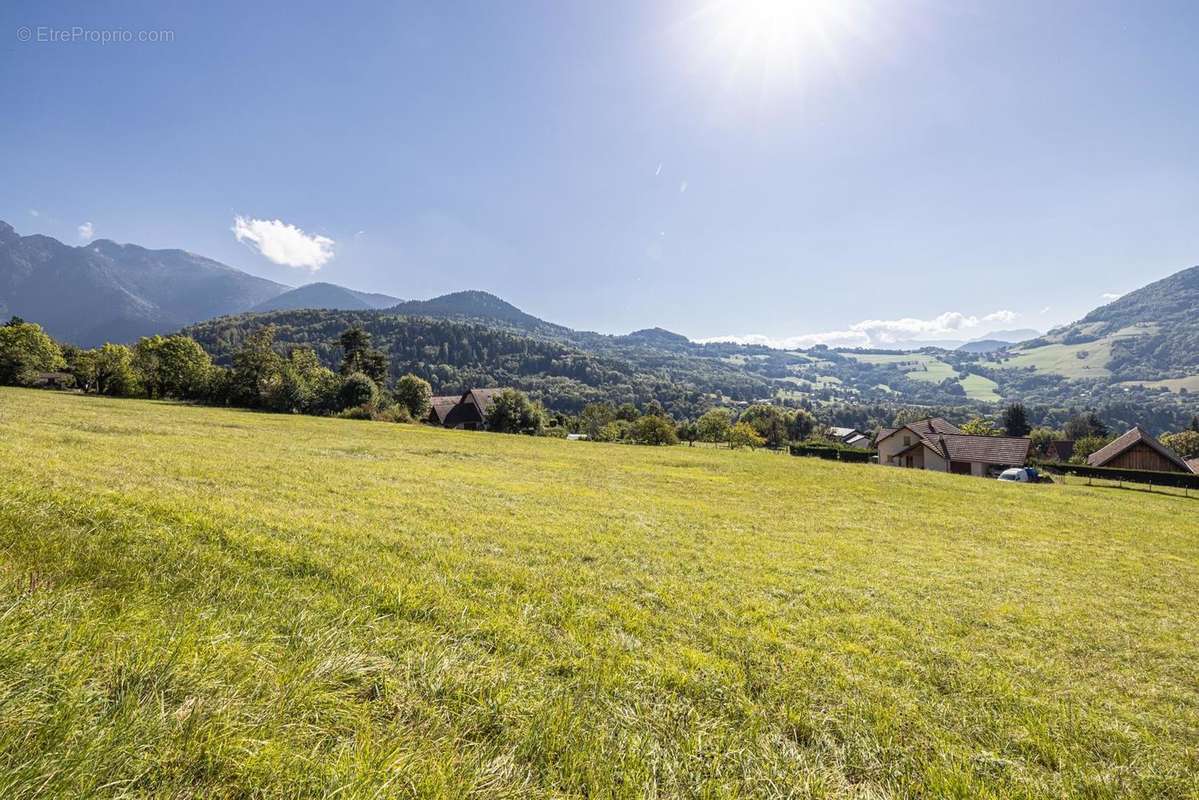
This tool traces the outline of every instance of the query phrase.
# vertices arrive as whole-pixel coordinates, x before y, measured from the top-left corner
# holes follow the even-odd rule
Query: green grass
[[[998,384],[994,381],[978,374],[970,373],[958,381],[965,389],[968,399],[986,402],[998,402],[1002,400],[1002,396],[997,392]]]
[[[1199,393],[1199,375],[1180,378],[1151,381],[1130,381],[1124,382],[1120,385],[1151,387],[1163,387],[1174,393],[1179,393],[1182,389],[1186,389],[1188,393]]]
[[[1199,795],[1199,537],[1195,499],[1056,484],[1026,486],[905,470],[704,448],[638,448],[2,389],[0,407],[0,797],[514,797],[1179,798]]]
[[[1053,373],[1069,379],[1106,378],[1112,376],[1108,366],[1110,362],[1114,343],[1118,340],[1156,333],[1158,329],[1156,325],[1139,325],[1126,327],[1091,342],[1071,345],[1056,343],[1025,350],[1018,349],[1000,362],[989,362],[987,366],[998,367],[1033,368],[1039,372]],[[1086,332],[1092,326],[1080,326],[1080,331]]]

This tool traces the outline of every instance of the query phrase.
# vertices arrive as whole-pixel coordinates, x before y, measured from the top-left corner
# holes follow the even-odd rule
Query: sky
[[[576,328],[617,333],[658,325],[697,339],[734,337],[778,345],[875,344],[981,336],[992,329],[1049,329],[1137,287],[1199,262],[1199,2],[980,2],[937,0],[556,0],[464,2],[252,3],[5,3],[0,9],[0,217],[22,233],[44,233],[76,245],[100,237],[156,248],[179,247],[293,286],[320,280],[409,299],[466,289],[490,290],[534,315]]]

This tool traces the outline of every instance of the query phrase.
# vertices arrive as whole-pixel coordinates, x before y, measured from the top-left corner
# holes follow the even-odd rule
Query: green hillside
[[[1199,536],[1180,522],[1194,514],[1195,499],[1079,486],[1007,485],[994,481],[741,451],[623,447],[0,388],[0,797],[853,797],[1194,797],[1199,791]]]

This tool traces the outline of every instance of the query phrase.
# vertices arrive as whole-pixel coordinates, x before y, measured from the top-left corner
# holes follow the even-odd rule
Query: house
[[[1073,455],[1074,447],[1074,442],[1071,440],[1057,440],[1050,442],[1046,449],[1046,458],[1050,461],[1061,463],[1068,462]]]
[[[39,372],[34,375],[32,380],[29,385],[37,388],[56,389],[67,389],[75,387],[75,378],[71,373],[63,372]]]
[[[929,418],[894,428],[880,430],[876,439],[880,464],[979,476],[995,475],[1007,468],[1023,466],[1027,462],[1031,441],[1026,437],[1002,437],[969,435],[942,418]]]
[[[495,399],[505,388],[469,389],[460,396],[434,396],[431,401],[431,409],[427,421],[448,428],[478,430],[483,428],[487,414],[494,403]]]
[[[872,449],[872,441],[870,436],[864,433],[856,432],[854,435],[842,440],[846,446],[861,449]]]
[[[1088,466],[1123,469],[1189,473],[1194,472],[1186,461],[1160,443],[1140,426],[1136,426],[1088,457],[1087,462]]]
[[[856,448],[869,449],[872,447],[871,438],[867,433],[855,428],[841,427],[828,427],[827,432],[829,437],[847,446]]]
[[[1194,474],[1199,474],[1199,458],[1195,458],[1187,461],[1186,463],[1191,470]]]

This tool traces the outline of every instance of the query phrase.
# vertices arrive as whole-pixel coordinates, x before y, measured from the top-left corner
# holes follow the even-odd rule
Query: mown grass
[[[1027,486],[903,470],[697,448],[648,448],[543,440],[385,424],[282,416],[3,389],[0,406],[0,798],[36,797],[1194,797],[1199,791],[1199,538],[1194,499],[1074,486]]]

